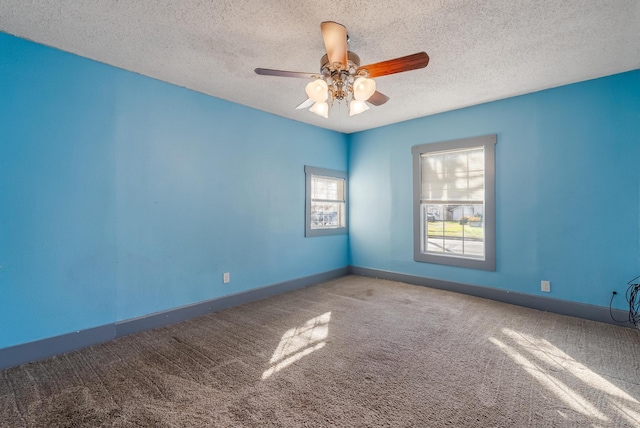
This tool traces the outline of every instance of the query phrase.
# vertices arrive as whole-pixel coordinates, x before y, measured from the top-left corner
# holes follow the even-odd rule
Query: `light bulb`
[[[325,118],[328,118],[328,104],[325,102],[316,102],[309,110],[314,113]]]
[[[376,85],[374,80],[362,77],[358,77],[355,81],[353,85],[353,91],[355,100],[365,101],[373,95],[376,90]]]
[[[328,86],[326,82],[322,79],[318,79],[307,84],[305,89],[307,94],[309,98],[318,103],[324,102],[328,97]]]
[[[369,109],[369,106],[364,102],[366,101],[358,100],[352,100],[350,104],[350,111],[349,115],[351,116],[362,113],[363,112]]]

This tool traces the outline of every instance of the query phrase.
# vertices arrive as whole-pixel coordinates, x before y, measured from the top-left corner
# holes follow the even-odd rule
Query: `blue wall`
[[[551,297],[606,306],[613,289],[623,293],[626,281],[640,273],[640,70],[396,124],[347,136],[270,115],[0,33],[0,348],[94,327],[225,295],[352,265],[540,295],[540,279],[551,280]],[[497,133],[497,272],[487,272],[413,262],[412,249],[412,196],[411,145]],[[304,164],[350,171],[350,234],[304,239]],[[222,272],[231,272],[231,284],[221,284]]]
[[[607,307],[613,290],[626,292],[626,282],[640,273],[640,70],[400,123],[351,135],[350,145],[350,263],[356,266],[540,295]],[[497,272],[487,272],[415,262],[413,257],[411,145],[496,133]],[[550,280],[552,293],[541,293],[540,280]],[[623,308],[624,298],[619,296],[616,306]]]
[[[0,298],[0,348],[106,324],[233,293],[340,268],[348,265],[348,236],[304,238],[304,165],[347,170],[347,136],[247,108],[0,33]],[[222,272],[231,272],[231,283],[222,285]]]

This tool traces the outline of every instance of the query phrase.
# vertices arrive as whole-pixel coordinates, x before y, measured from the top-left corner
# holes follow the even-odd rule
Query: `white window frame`
[[[414,261],[432,263],[466,268],[496,271],[496,240],[495,235],[496,227],[495,188],[495,145],[498,137],[494,134],[482,136],[427,144],[412,146],[413,166],[414,242]],[[422,176],[421,160],[424,154],[439,152],[455,151],[478,147],[482,147],[484,151],[484,208],[483,212],[484,232],[484,258],[474,258],[454,253],[437,253],[424,251],[424,223],[421,211],[422,185]]]
[[[343,171],[329,169],[310,166],[305,166],[306,191],[305,220],[305,236],[308,237],[344,234],[348,234],[348,190],[347,173]],[[324,177],[339,180],[343,180],[344,184],[344,201],[335,200],[335,202],[342,202],[344,206],[341,216],[341,226],[321,228],[312,228],[312,213],[311,209],[312,203],[312,180],[313,176],[320,177]],[[334,200],[326,202],[334,202]]]

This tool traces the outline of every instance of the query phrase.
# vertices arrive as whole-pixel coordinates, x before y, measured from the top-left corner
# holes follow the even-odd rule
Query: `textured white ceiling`
[[[161,80],[299,121],[348,133],[507,97],[640,68],[640,0],[357,0],[304,2],[288,0],[0,0],[0,30]],[[307,98],[304,91],[307,80],[254,75],[253,70],[258,67],[317,73],[324,50],[320,22],[332,19],[346,26],[350,37],[349,49],[359,54],[363,65],[426,50],[432,60],[427,69],[376,78],[378,90],[390,97],[390,102],[350,118],[345,105],[334,106],[327,120],[295,107]]]

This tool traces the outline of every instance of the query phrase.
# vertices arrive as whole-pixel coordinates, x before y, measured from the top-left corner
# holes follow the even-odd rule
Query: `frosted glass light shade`
[[[324,102],[328,97],[328,86],[326,82],[322,79],[318,79],[307,84],[305,89],[307,94],[309,98],[318,103]]]
[[[325,102],[316,102],[309,110],[314,113],[325,118],[328,118],[328,104]]]
[[[365,101],[373,95],[376,90],[376,84],[374,80],[362,77],[358,77],[355,81],[353,85],[353,91],[355,100]]]
[[[351,116],[362,113],[363,112],[369,109],[369,106],[364,102],[366,101],[358,100],[352,100],[350,104],[350,111],[349,115]]]

